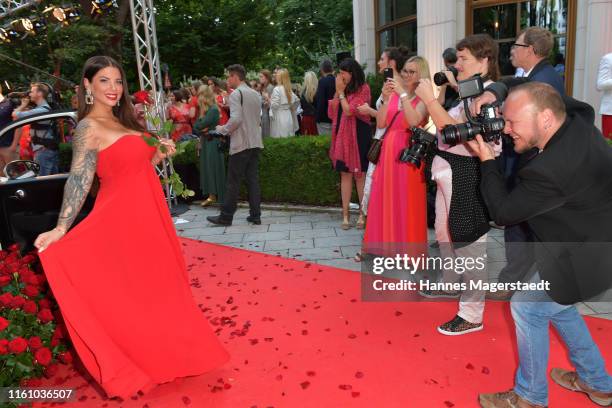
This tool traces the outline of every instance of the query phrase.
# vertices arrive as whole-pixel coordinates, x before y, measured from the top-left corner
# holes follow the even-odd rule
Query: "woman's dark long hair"
[[[359,88],[365,84],[365,75],[363,70],[360,65],[355,59],[351,58],[346,58],[339,64],[338,68],[339,70],[347,72],[351,74],[351,81],[347,85],[345,90],[345,94],[351,94],[356,92]]]
[[[88,59],[84,65],[78,93],[78,119],[79,121],[86,117],[91,111],[93,105],[87,105],[85,102],[85,86],[84,81],[86,77],[91,84],[93,81],[93,77],[102,69],[108,67],[114,67],[118,69],[121,75],[123,86],[123,92],[120,98],[119,106],[114,106],[112,109],[113,114],[125,128],[142,132],[146,132],[146,129],[138,122],[135,110],[130,97],[125,73],[122,67],[117,61],[110,57],[106,56],[95,56]]]

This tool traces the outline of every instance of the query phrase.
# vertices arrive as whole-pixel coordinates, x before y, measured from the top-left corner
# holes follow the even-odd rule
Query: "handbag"
[[[400,112],[399,109],[393,117],[390,123],[383,134],[379,139],[374,139],[368,151],[367,156],[368,160],[373,164],[377,164],[380,156],[382,145],[383,140],[388,131],[392,127],[393,123]]]

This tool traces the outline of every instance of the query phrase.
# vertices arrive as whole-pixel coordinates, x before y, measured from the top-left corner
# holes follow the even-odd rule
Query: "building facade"
[[[555,44],[550,61],[563,75],[567,93],[578,99],[586,101],[598,111],[601,95],[596,88],[597,73],[600,57],[612,51],[612,0],[353,0],[355,58],[366,66],[366,71],[373,72],[376,68],[376,61],[386,46],[405,45],[415,54],[423,56],[429,61],[432,74],[443,67],[442,52],[467,35],[477,33],[489,33],[500,45],[500,67],[503,75],[511,75],[515,72],[509,60],[510,47],[522,29],[531,26],[540,26],[549,29],[555,35]]]

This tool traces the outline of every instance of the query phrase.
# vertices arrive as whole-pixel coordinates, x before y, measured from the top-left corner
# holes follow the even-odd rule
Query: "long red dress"
[[[411,164],[400,162],[399,158],[402,150],[406,148],[412,135],[410,131],[406,131],[409,127],[404,114],[400,112],[390,128],[384,138],[378,163],[374,172],[368,211],[368,216],[364,238],[364,252],[389,256],[398,253],[406,253],[413,256],[418,256],[426,250],[427,237],[426,196],[426,186],[424,174],[424,163],[419,170]],[[394,93],[389,102],[386,123],[390,123],[393,117],[398,110],[398,96]],[[410,102],[414,108],[418,103],[420,98],[416,97]]]
[[[64,319],[76,351],[89,372],[110,397],[128,398],[140,390],[147,391],[155,385],[171,381],[175,378],[203,374],[225,363],[229,357],[194,301],[183,256],[158,178],[150,162],[156,150],[146,144],[141,135],[125,135],[107,148],[99,152],[97,168],[100,186],[94,208],[88,216],[61,239],[40,253],[41,262]]]

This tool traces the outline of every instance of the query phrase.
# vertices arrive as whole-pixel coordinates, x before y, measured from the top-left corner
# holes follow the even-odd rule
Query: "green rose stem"
[[[192,190],[188,189],[182,181],[179,174],[175,170],[171,158],[167,156],[168,160],[168,165],[171,171],[171,175],[169,176],[165,175],[162,180],[162,184],[171,186],[176,195],[186,198],[194,196],[195,192]],[[172,121],[167,120],[162,123],[159,117],[148,114],[146,116],[149,122],[152,123],[155,128],[160,130],[159,134],[164,136],[167,138],[173,127]],[[160,139],[154,136],[148,136],[143,134],[142,137],[148,145],[158,149],[163,153],[167,152],[166,146],[162,145]],[[176,144],[176,150],[175,154],[180,154],[184,153],[186,142]]]

